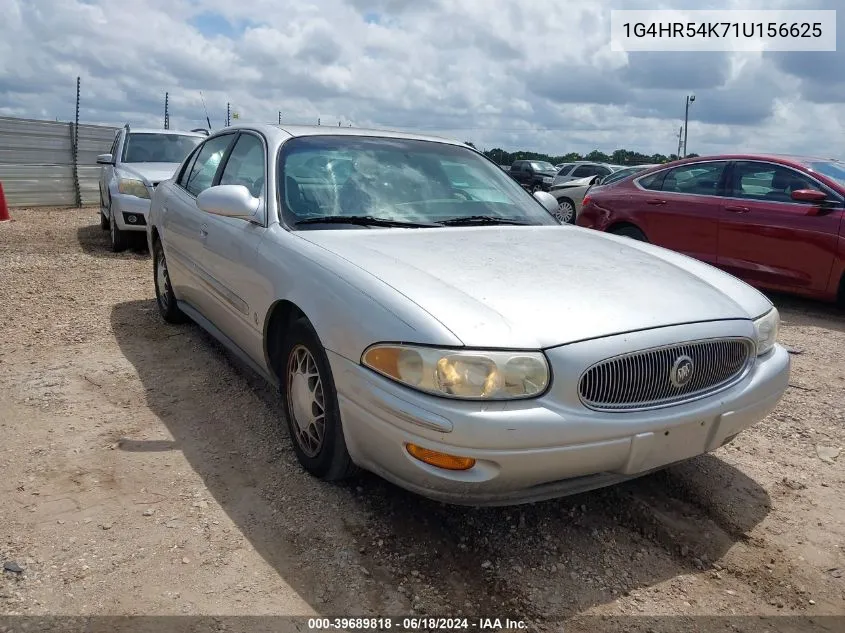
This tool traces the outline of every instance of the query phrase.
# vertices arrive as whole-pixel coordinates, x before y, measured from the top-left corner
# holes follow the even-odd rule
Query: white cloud
[[[845,120],[839,100],[845,99],[839,52],[811,59],[797,55],[721,54],[625,54],[609,50],[610,8],[713,8],[727,3],[551,0],[517,3],[510,0],[319,0],[133,0],[131,4],[118,0],[0,0],[0,114],[64,120],[72,119],[76,75],[82,78],[82,121],[115,124],[162,125],[165,91],[170,95],[171,127],[194,128],[206,122],[199,93],[203,92],[214,127],[224,124],[227,101],[247,120],[276,122],[280,110],[285,122],[316,123],[418,129],[472,141],[480,147],[524,148],[557,153],[624,148],[650,153],[675,151],[685,94],[696,93],[689,133],[689,150],[701,153],[752,150],[836,154]],[[731,0],[733,8],[763,8],[764,2]]]

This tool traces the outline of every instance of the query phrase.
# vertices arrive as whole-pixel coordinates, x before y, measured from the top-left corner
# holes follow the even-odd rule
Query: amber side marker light
[[[430,465],[447,470],[462,471],[471,469],[475,465],[476,460],[472,458],[456,456],[451,455],[427,449],[408,442],[406,449],[410,455],[419,460]]]

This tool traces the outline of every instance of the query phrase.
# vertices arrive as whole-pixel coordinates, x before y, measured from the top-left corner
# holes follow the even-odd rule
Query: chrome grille
[[[587,407],[602,410],[627,410],[659,407],[694,399],[728,387],[743,377],[755,358],[754,342],[745,338],[720,338],[685,343],[639,351],[604,360],[590,367],[582,376],[579,383],[579,397]],[[674,383],[671,375],[675,366],[685,356],[692,362],[691,375],[684,384]]]

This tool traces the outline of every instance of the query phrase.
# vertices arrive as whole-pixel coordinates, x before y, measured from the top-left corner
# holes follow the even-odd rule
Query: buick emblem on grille
[[[694,370],[694,365],[692,360],[689,356],[683,355],[676,359],[670,371],[669,380],[674,386],[679,388],[685,386],[692,378]]]

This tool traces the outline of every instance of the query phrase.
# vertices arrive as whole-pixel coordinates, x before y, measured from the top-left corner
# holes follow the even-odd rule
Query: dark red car
[[[660,166],[604,187],[589,190],[576,223],[580,226],[623,235],[674,250],[714,265],[760,288],[789,292],[828,301],[845,299],[845,162],[831,159],[759,155],[725,155],[688,159]]]

